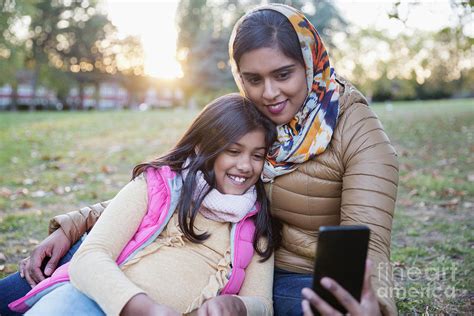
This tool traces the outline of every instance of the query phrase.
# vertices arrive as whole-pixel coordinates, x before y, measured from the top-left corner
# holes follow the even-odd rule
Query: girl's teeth
[[[237,182],[243,183],[246,179],[244,178],[232,176],[229,176],[231,179]]]

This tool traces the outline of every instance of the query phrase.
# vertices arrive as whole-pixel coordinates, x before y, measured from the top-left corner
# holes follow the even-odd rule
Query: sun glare
[[[118,28],[119,33],[124,37],[128,35],[138,35],[141,39],[145,55],[145,74],[162,79],[175,79],[183,76],[180,65],[176,59],[176,49],[177,33],[175,19],[175,14],[179,0],[143,0],[139,1],[113,0],[105,0],[104,7],[114,25]]]

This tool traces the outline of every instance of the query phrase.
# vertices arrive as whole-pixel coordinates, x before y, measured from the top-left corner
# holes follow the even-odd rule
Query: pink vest
[[[124,248],[116,261],[119,266],[136,255],[135,254],[155,240],[167,224],[176,209],[182,188],[182,177],[166,166],[159,169],[148,168],[146,175],[147,180],[148,202],[147,212],[134,235]],[[253,243],[255,227],[252,217],[260,210],[257,203],[255,209],[247,214],[244,219],[233,225],[231,232],[231,249],[232,263],[229,280],[219,294],[238,294],[245,278],[245,270],[254,255]],[[9,304],[10,309],[17,312],[24,313],[42,297],[69,280],[68,268],[69,262],[56,269],[52,276],[42,281],[23,297]]]

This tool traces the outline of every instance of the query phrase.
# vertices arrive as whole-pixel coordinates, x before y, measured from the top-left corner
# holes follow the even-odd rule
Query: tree
[[[18,69],[29,69],[33,74],[32,84],[35,92],[39,81],[43,85],[53,87],[59,95],[64,97],[72,86],[78,84],[83,86],[85,78],[100,80],[101,76],[74,76],[80,73],[105,73],[110,74],[121,73],[129,75],[143,75],[143,50],[140,42],[137,38],[131,37],[119,40],[115,28],[105,15],[97,11],[96,7],[97,1],[61,0],[54,1],[38,0],[27,0],[23,2],[17,1],[8,1],[3,4],[0,25],[9,25],[4,32],[4,41],[0,41],[0,69],[11,75],[10,80],[15,85],[15,74]],[[24,27],[28,30],[26,38],[19,38],[13,29],[20,21],[24,21]],[[15,61],[14,66],[8,64],[4,56]],[[98,81],[91,81],[97,85]]]
[[[228,51],[228,41],[235,22],[249,9],[264,2],[260,0],[233,0],[229,1],[207,0],[181,0],[178,7],[177,16],[177,23],[179,31],[178,46],[178,52],[185,77],[185,93],[187,98],[198,91],[215,94],[222,91],[235,90],[236,88],[230,71]],[[312,0],[298,0],[296,1],[273,1],[291,5],[304,11],[310,19],[316,26],[323,37],[327,37],[324,41],[332,46],[332,32],[343,29],[347,25],[332,2],[325,0],[320,1]]]

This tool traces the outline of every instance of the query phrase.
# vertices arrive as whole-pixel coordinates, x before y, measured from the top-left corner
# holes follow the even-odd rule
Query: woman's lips
[[[284,109],[287,103],[287,100],[280,102],[271,105],[267,105],[267,107],[268,111],[272,114],[280,114]]]

